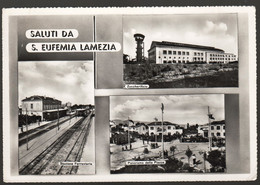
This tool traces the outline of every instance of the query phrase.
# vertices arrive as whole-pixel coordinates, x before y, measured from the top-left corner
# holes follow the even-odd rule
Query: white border
[[[35,8],[3,9],[3,81],[3,151],[3,165],[4,181],[7,182],[114,182],[133,181],[131,182],[160,181],[168,182],[173,181],[230,181],[255,180],[257,176],[257,168],[256,121],[256,48],[255,7],[234,7],[236,6],[227,7],[166,7],[160,8],[156,7],[148,8],[70,8]],[[194,13],[198,14],[213,13],[247,13],[249,18],[249,52],[250,80],[249,78],[250,94],[249,100],[250,106],[250,174],[166,174],[142,174],[98,175],[100,174],[84,176],[80,175],[50,176],[11,176],[10,171],[10,126],[10,107],[9,68],[9,16],[34,15],[89,15],[112,14],[133,14],[162,14],[167,14],[190,14]],[[124,94],[125,90],[119,89],[114,89],[110,90],[95,90],[95,96],[117,95]],[[164,90],[157,90],[153,91],[146,91],[150,93],[170,93],[170,91]],[[237,91],[232,89],[227,89],[227,92],[234,93]],[[184,91],[176,89],[175,92],[180,93]],[[197,93],[193,90],[186,90],[192,93]],[[133,90],[132,93],[139,93],[137,91]]]

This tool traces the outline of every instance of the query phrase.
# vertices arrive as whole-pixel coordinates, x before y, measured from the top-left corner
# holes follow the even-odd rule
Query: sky
[[[162,119],[161,107],[161,103],[165,104],[164,105],[164,112],[163,116],[165,121],[169,121],[173,123],[180,124],[185,124],[189,123],[190,125],[199,124],[203,124],[208,123],[208,106],[210,107],[210,111],[213,115],[216,121],[224,120],[224,94],[204,94],[202,95],[181,95],[149,96],[110,96],[110,120],[120,119],[121,120],[125,120],[129,118],[135,121],[152,122],[156,116],[158,120]]]
[[[43,61],[45,62],[39,61],[35,62],[18,62],[18,68],[19,78],[18,76],[19,96],[18,105],[21,105],[21,100],[27,97],[34,95],[39,95],[44,96],[53,97],[59,100],[63,103],[71,102],[73,104],[94,104],[94,65],[93,61]]]
[[[149,48],[150,48],[152,41],[163,41],[176,42],[200,45],[207,46],[211,46],[216,48],[223,49],[227,53],[232,53],[237,55],[238,51],[237,26],[237,14],[185,14],[181,15],[140,15],[136,16],[132,15],[126,16],[123,17],[123,49],[124,54],[129,54],[131,59],[136,57],[135,49],[136,45],[133,35],[136,33],[140,33],[145,35],[144,43],[145,51],[145,55],[147,58]]]

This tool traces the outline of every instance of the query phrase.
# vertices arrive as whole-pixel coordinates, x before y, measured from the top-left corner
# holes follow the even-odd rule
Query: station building
[[[52,117],[52,114],[56,116],[57,112],[59,111],[59,112],[63,110],[62,107],[62,102],[56,99],[50,97],[34,95],[35,96],[27,97],[22,100],[22,114],[41,116],[41,119],[44,120],[48,117]]]
[[[148,56],[150,63],[162,64],[171,63],[224,63],[224,64],[237,61],[237,56],[231,53],[225,53],[224,50],[212,47],[206,46],[196,45],[181,43],[162,41],[163,42],[153,41],[149,50],[148,51]]]

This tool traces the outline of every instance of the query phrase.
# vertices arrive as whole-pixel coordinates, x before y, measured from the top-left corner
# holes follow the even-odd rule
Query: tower
[[[136,50],[136,59],[137,63],[141,63],[144,56],[144,45],[143,41],[145,37],[143,34],[137,33],[133,35],[135,36],[134,37],[137,45]]]

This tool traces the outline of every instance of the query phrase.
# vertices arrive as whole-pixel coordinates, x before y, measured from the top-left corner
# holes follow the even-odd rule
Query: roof
[[[159,126],[163,123],[160,121],[155,121],[157,122],[152,122],[147,125],[150,126],[155,126],[159,125]],[[171,125],[176,126],[178,125],[167,121],[165,121],[164,120],[163,125]]]
[[[211,125],[225,125],[225,120],[220,120],[222,121],[215,121],[211,122]]]
[[[225,120],[220,120],[222,121],[215,121],[211,122],[211,125],[225,125]],[[205,127],[209,125],[209,123],[205,123],[207,124],[199,125],[201,127]]]
[[[46,100],[59,101],[61,101],[50,97],[35,95],[34,95],[30,97],[27,97],[21,101],[31,101]]]
[[[221,52],[224,52],[224,50],[209,46],[195,45],[191,44],[179,43],[175,42],[161,41],[163,42],[156,41],[152,41],[152,43],[150,49],[147,51],[149,52],[149,50],[153,49],[155,47],[161,46],[162,47],[168,46],[183,47],[193,48],[197,49],[210,50]]]

